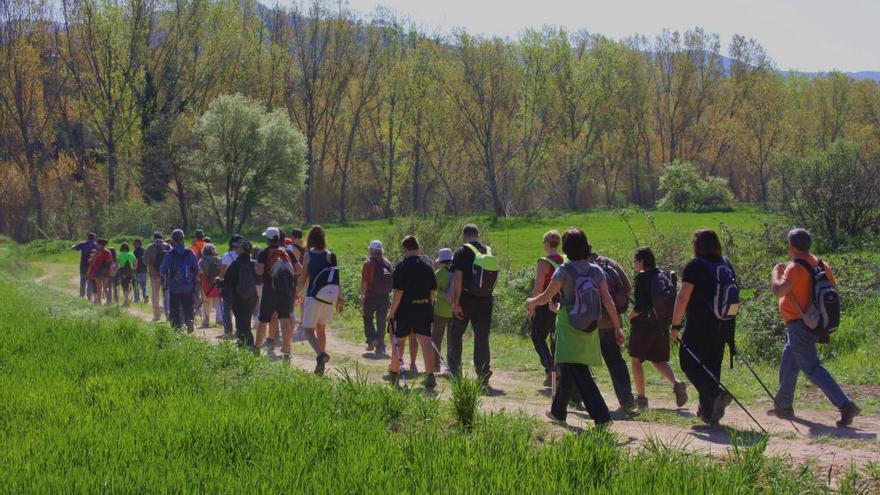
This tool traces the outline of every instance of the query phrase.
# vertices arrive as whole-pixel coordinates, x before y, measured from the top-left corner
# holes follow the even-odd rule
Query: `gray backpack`
[[[596,274],[602,269],[590,262],[586,271],[581,272],[573,263],[569,262],[561,266],[574,278],[574,303],[568,308],[569,322],[574,328],[588,333],[596,330],[602,315],[602,305],[599,282],[596,278]]]

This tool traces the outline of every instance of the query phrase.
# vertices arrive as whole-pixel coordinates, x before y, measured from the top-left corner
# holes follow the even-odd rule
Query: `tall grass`
[[[8,493],[107,492],[160,492],[453,493],[710,493],[820,493],[823,484],[808,470],[794,471],[785,463],[771,463],[759,472],[738,468],[737,457],[723,462],[700,456],[644,451],[631,455],[620,448],[615,435],[597,430],[544,442],[531,421],[499,413],[477,418],[473,380],[458,382],[460,411],[450,415],[437,398],[368,384],[355,374],[334,382],[282,367],[226,344],[214,347],[166,328],[95,310],[80,302],[2,280],[0,284],[0,461],[0,488]],[[469,431],[457,426],[469,422]]]

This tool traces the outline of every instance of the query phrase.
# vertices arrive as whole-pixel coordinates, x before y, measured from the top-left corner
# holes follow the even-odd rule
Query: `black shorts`
[[[668,329],[651,323],[634,322],[629,339],[628,348],[629,355],[642,361],[659,362],[668,362],[670,358],[670,339]]]
[[[410,334],[423,335],[431,338],[432,333],[431,333],[433,321],[414,321],[396,320],[393,325],[395,337],[400,338],[408,337]]]
[[[272,316],[277,313],[278,319],[290,319],[294,300],[292,291],[287,291],[279,292],[271,290],[264,286],[260,302],[259,317],[259,321],[265,323],[271,322]]]

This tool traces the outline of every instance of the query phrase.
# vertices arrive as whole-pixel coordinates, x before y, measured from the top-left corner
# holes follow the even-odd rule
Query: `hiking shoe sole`
[[[673,387],[673,391],[676,399],[676,403],[677,407],[681,408],[686,404],[688,400],[687,387],[687,383],[680,381],[675,383]]]
[[[326,364],[330,360],[330,356],[326,353],[322,353],[316,357],[317,364],[315,368],[314,373],[319,376],[323,376],[325,372]]]
[[[840,409],[841,414],[841,418],[836,424],[838,428],[848,427],[852,424],[853,420],[856,416],[860,415],[862,411],[854,402],[850,402],[846,405]]]
[[[709,418],[709,424],[718,424],[725,414],[726,409],[732,401],[732,396],[728,393],[722,391],[720,395],[716,398],[711,415]]]
[[[545,415],[552,423],[560,425],[564,425],[566,420],[557,418],[552,412],[552,411],[547,411],[546,410]]]
[[[790,420],[795,418],[796,416],[794,411],[792,407],[786,408],[778,408],[774,407],[765,413],[769,416],[773,416],[782,419]]]

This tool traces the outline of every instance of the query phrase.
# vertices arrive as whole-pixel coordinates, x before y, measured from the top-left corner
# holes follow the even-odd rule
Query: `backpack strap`
[[[465,243],[464,246],[467,247],[474,253],[475,257],[479,255],[484,254],[478,250],[473,244],[469,243]]]
[[[557,263],[548,257],[542,257],[537,260],[539,261],[544,261],[548,263],[555,270],[559,268],[560,264]]]

